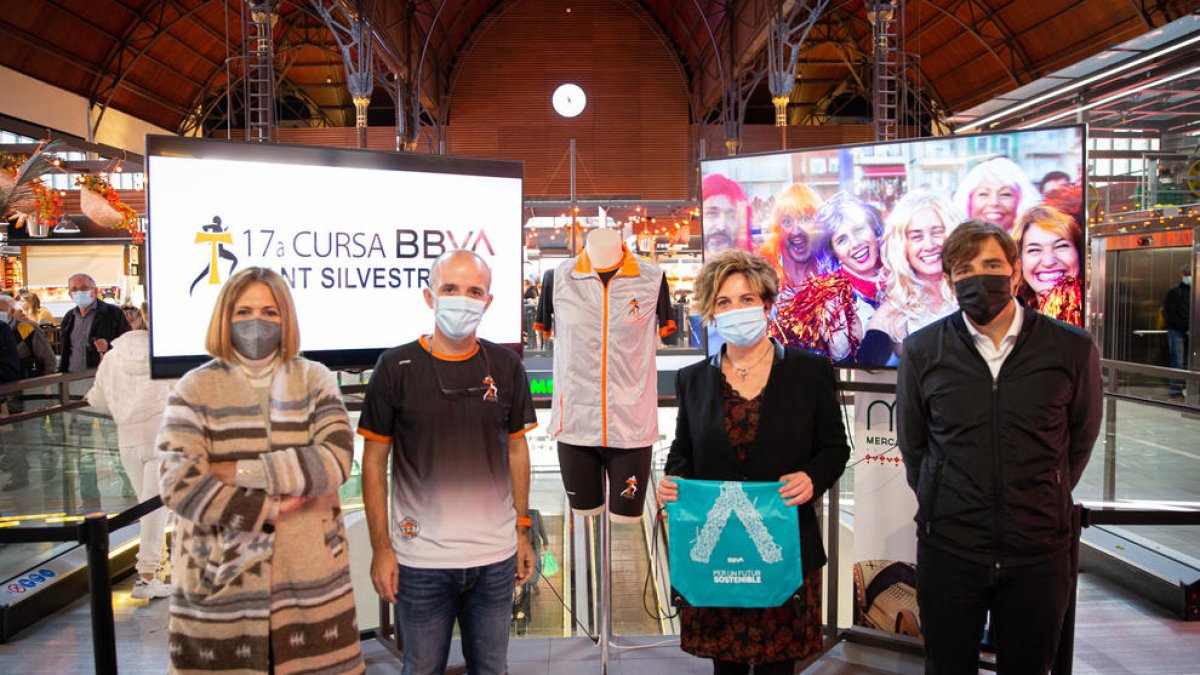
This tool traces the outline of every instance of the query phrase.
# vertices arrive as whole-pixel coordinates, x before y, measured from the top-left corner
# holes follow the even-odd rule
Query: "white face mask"
[[[76,291],[71,293],[71,297],[75,305],[81,309],[89,306],[94,302],[94,298],[92,296],[91,291]]]
[[[0,311],[0,323],[7,323],[9,320],[9,312],[5,311]]]
[[[1189,276],[1183,276],[1182,279],[1182,283],[1185,285],[1190,286],[1192,282],[1192,278],[1189,274]]]
[[[463,296],[436,296],[434,305],[435,321],[440,332],[448,338],[455,340],[463,339],[474,334],[480,322],[487,302]]]
[[[762,307],[750,307],[742,309],[734,310],[715,315],[714,319],[718,333],[726,342],[739,346],[747,346],[755,344],[763,338],[767,329],[767,320]]]

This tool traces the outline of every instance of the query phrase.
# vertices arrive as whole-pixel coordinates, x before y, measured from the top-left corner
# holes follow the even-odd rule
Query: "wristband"
[[[517,517],[517,527],[525,527],[527,528],[532,526],[532,521],[530,517],[527,516]]]

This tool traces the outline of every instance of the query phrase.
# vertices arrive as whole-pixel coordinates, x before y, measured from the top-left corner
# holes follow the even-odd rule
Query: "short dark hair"
[[[1182,276],[1187,276],[1191,274],[1191,264],[1182,264],[1179,269],[1179,274]]]
[[[1038,184],[1038,190],[1044,192],[1046,184],[1053,181],[1070,181],[1070,176],[1065,172],[1058,170],[1054,170],[1047,173]]]
[[[1001,226],[983,220],[973,219],[959,224],[945,240],[942,252],[942,263],[943,271],[947,276],[951,275],[951,271],[957,265],[974,259],[984,241],[990,238],[994,239],[1001,247],[1008,263],[1015,268],[1017,264],[1018,252],[1016,244],[1010,235]]]

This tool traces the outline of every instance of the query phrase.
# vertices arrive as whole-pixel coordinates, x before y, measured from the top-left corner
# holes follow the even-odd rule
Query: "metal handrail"
[[[0,385],[0,396],[17,393],[26,390],[58,385],[68,382],[95,377],[96,369],[68,373],[60,373],[19,380],[15,382]]]
[[[1182,379],[1193,381],[1200,381],[1200,372],[1153,365],[1105,359],[1100,359],[1100,365],[1101,369],[1110,369],[1120,372],[1131,373],[1163,378]]]
[[[0,426],[31,420],[87,406],[86,400],[72,400],[70,396],[69,382],[93,378],[97,370],[88,370],[71,373],[62,373],[25,379],[0,386],[0,401],[7,396],[28,390],[50,387],[58,387],[57,403],[22,412],[6,415],[0,415]]]

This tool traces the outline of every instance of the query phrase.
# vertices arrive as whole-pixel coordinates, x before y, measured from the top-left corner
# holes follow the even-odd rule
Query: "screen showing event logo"
[[[205,139],[148,137],[148,249],[152,371],[155,377],[174,377],[206,360],[204,339],[219,290],[232,274],[255,265],[278,271],[289,284],[295,301],[304,356],[335,366],[371,366],[382,350],[406,342],[432,330],[433,317],[423,298],[433,260],[449,249],[464,248],[479,254],[491,266],[493,302],[479,327],[479,336],[502,344],[521,343],[521,242],[522,168],[520,163],[310,147],[255,144]]]
[[[987,220],[1003,227],[1017,241],[1020,274],[1014,290],[1027,307],[1075,325],[1083,325],[1086,206],[1081,194],[1085,183],[1084,126],[1068,127],[817,149],[706,160],[702,164],[702,209],[705,259],[736,247],[767,258],[780,276],[780,293],[771,313],[770,334],[785,344],[820,353],[842,366],[895,367],[906,335],[957,310],[952,289],[944,277],[940,252],[947,236],[965,219]],[[710,331],[709,352],[720,348]]]

